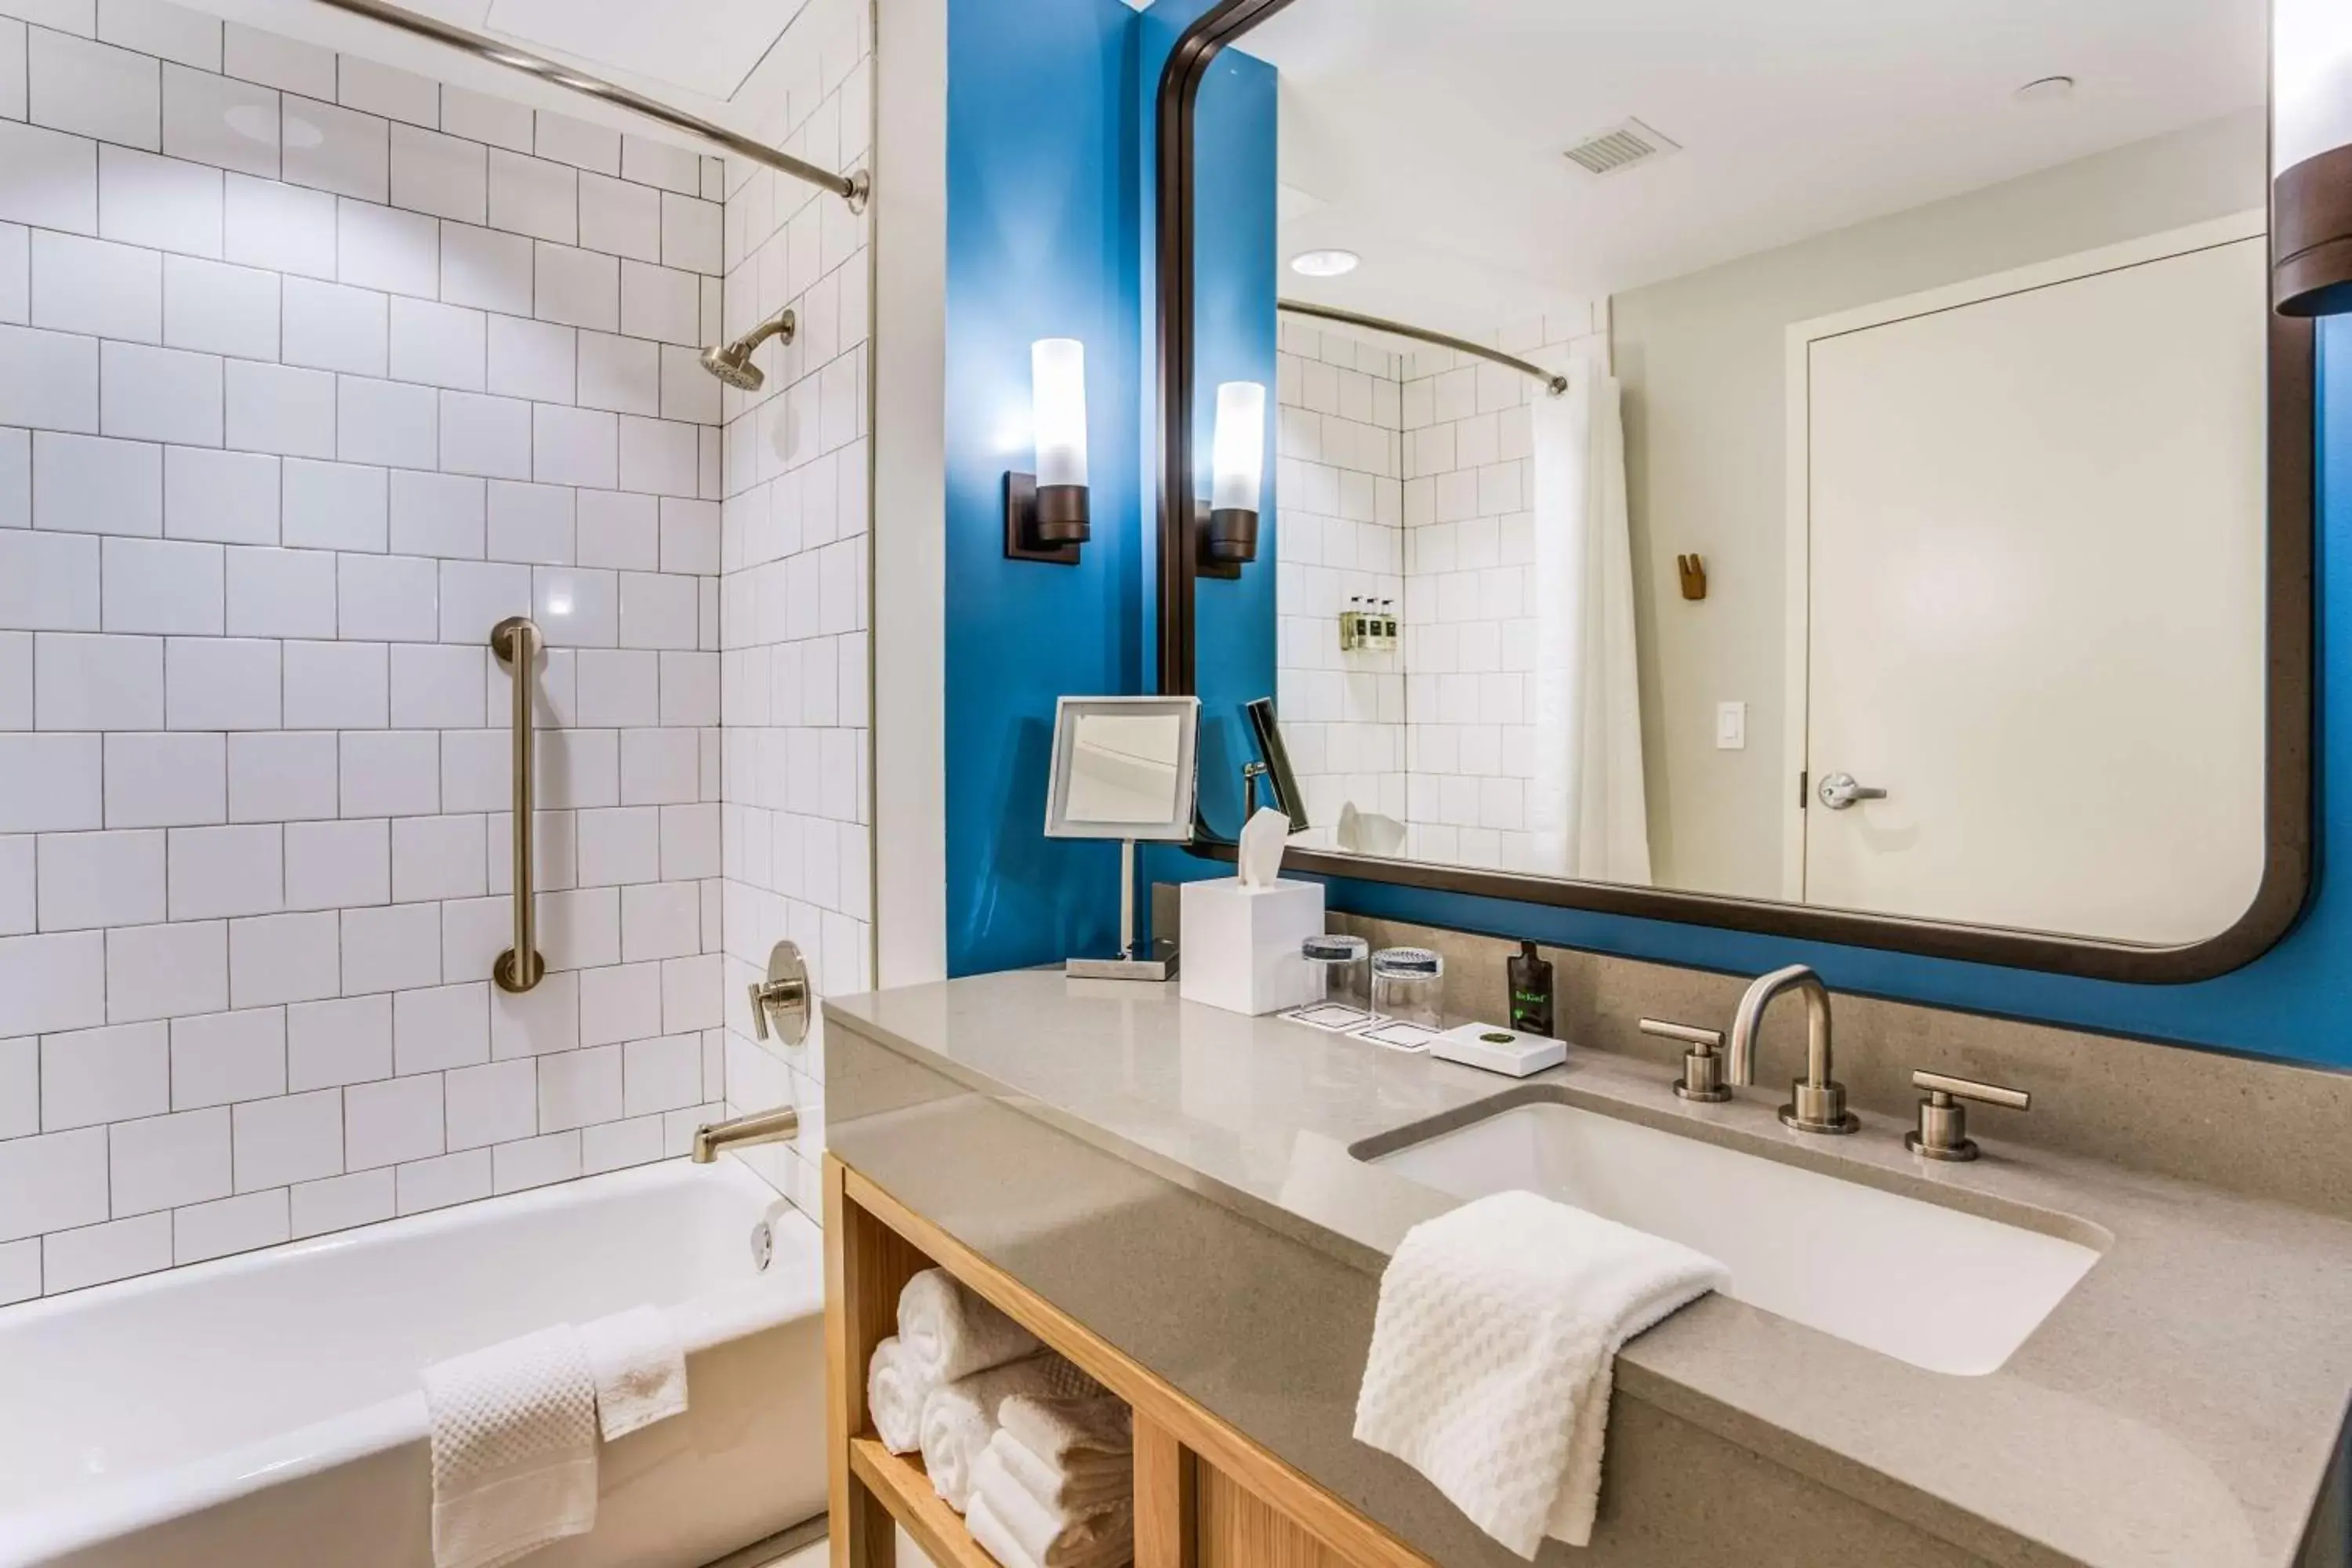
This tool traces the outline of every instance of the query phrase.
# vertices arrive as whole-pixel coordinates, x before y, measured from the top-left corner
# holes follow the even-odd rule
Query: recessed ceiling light
[[[1355,270],[1361,261],[1359,254],[1344,249],[1320,249],[1303,252],[1292,258],[1290,265],[1294,271],[1305,276],[1323,278],[1341,276]]]
[[[2050,105],[2063,102],[2071,97],[2076,86],[2075,79],[2067,75],[2053,75],[2029,81],[2015,90],[2013,97],[2018,102],[2031,106]]]

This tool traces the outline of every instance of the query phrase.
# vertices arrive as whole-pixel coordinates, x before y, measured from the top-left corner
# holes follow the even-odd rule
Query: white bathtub
[[[760,1272],[751,1241],[775,1194],[731,1160],[708,1167],[671,1162],[283,1247],[0,1310],[0,1564],[99,1568],[430,1568],[429,1458],[421,1366],[559,1321],[578,1322],[646,1301],[673,1308],[688,1353],[689,1411],[604,1447],[598,1528],[529,1557],[530,1568],[692,1568],[823,1511],[824,1490],[820,1232],[789,1209],[773,1224],[774,1261]]]

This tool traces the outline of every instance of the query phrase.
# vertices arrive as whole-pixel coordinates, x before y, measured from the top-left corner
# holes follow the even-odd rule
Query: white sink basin
[[[2082,1244],[1580,1109],[1548,1102],[1523,1105],[1379,1157],[1373,1163],[1418,1184],[1468,1199],[1509,1190],[1530,1191],[1699,1249],[1726,1264],[1731,1275],[1730,1297],[1935,1372],[1978,1376],[1997,1370],[2098,1260],[2098,1251]]]

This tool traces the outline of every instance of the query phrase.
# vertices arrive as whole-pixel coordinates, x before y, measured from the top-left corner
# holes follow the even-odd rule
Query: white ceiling
[[[476,29],[561,52],[614,69],[625,69],[713,99],[729,100],[799,12],[803,0],[492,0]],[[466,9],[482,10],[480,0],[467,0]]]
[[[1285,294],[1469,333],[2013,177],[2262,103],[2266,76],[2266,0],[1298,0],[1239,44],[1281,69],[1282,289]],[[1682,144],[1683,151],[1612,176],[1592,177],[1564,160],[1564,148],[1633,116]],[[1347,278],[1308,280],[1286,269],[1297,251],[1334,247],[1359,251],[1365,264]],[[2025,81],[2063,72],[2080,84],[2065,102],[2028,106],[2011,96]]]
[[[395,0],[412,11],[492,38],[503,38],[727,127],[756,134],[757,128],[730,104],[743,81],[803,9],[806,0]],[[309,0],[183,0],[217,16],[489,93],[673,141],[677,137],[636,117],[510,69]]]

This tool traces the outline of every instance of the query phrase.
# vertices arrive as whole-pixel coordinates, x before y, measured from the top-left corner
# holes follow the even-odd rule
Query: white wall
[[[945,370],[947,0],[893,0],[877,16],[876,102],[875,310],[890,327],[876,336],[874,403],[875,500],[874,621],[892,630],[874,649],[877,984],[896,987],[946,977],[945,732]]]
[[[0,513],[0,1300],[65,1289],[676,1152],[719,1094],[719,399],[692,356],[718,325],[722,222],[716,162],[141,0],[9,0],[55,26],[1,19]],[[484,646],[493,621],[527,612],[547,629],[539,857],[545,983],[510,998],[484,978],[509,936],[507,681]]]
[[[772,340],[754,356],[768,380],[758,394],[726,391],[722,604],[727,1099],[730,1115],[798,1105],[803,1130],[794,1143],[744,1150],[742,1157],[814,1216],[823,1211],[817,1174],[824,1145],[822,1019],[800,1047],[755,1041],[746,993],[780,939],[798,943],[821,996],[867,990],[873,972],[870,732],[868,355],[872,316],[867,220],[828,192],[729,159],[724,333],[731,339],[790,305],[799,326],[790,345]],[[866,163],[873,114],[871,11],[862,0],[811,0],[737,97],[765,140],[820,166],[845,173]]]
[[[2267,190],[2263,118],[2256,111],[2179,132],[1615,297],[1611,320],[1615,370],[1625,389],[1628,469],[1654,871],[1660,886],[1771,899],[1781,891],[1782,827],[1800,763],[1784,756],[1785,327],[1793,322],[2262,205]],[[1748,703],[1746,750],[1716,750],[1715,706],[1726,700]],[[1696,552],[1707,558],[1709,598],[1696,604],[1681,600],[1673,556]]]

